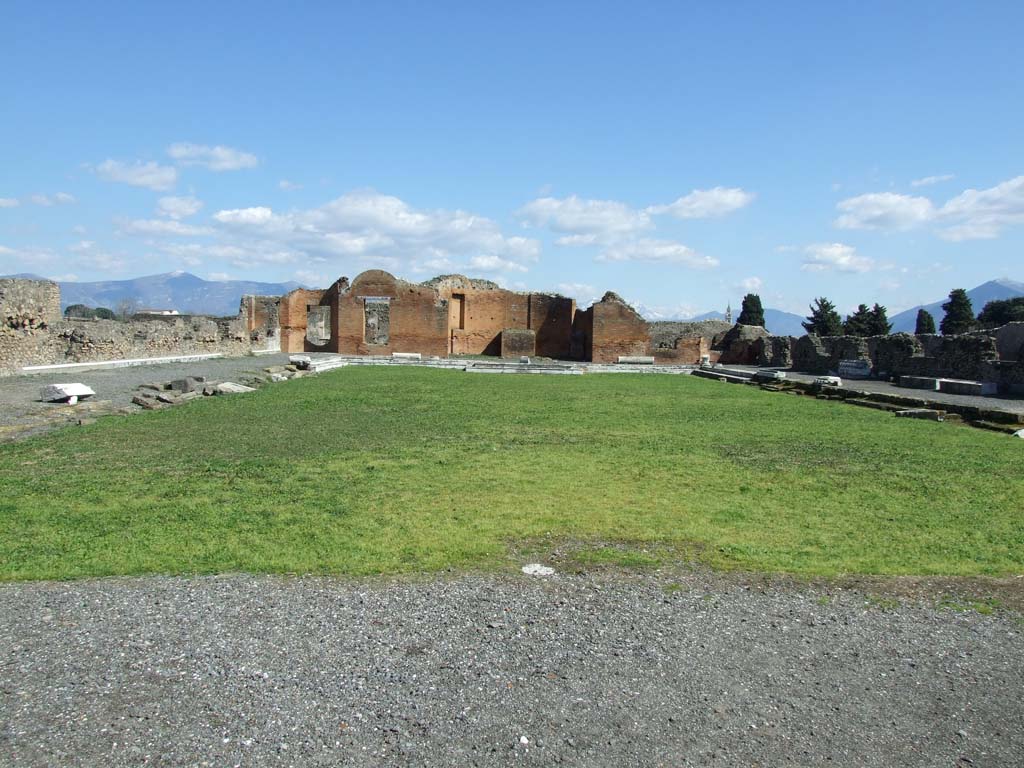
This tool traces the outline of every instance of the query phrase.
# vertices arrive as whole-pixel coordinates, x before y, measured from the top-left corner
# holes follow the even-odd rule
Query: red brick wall
[[[675,348],[652,348],[650,354],[654,356],[658,364],[673,364],[678,365],[699,364],[701,355],[709,354],[710,340],[706,337],[682,337],[677,340]]]
[[[389,355],[395,352],[418,352],[427,356],[445,356],[448,348],[448,307],[441,302],[433,289],[399,280],[382,270],[371,270],[361,274],[347,287],[336,290],[329,289],[329,299],[331,303],[333,332],[330,346],[332,351],[348,354],[373,355]],[[365,296],[390,297],[390,324],[388,344],[366,344],[364,330],[364,300]]]
[[[536,330],[536,355],[560,359],[570,359],[570,349],[573,327],[573,322],[576,311],[575,300],[561,296],[535,293],[529,295],[530,321],[529,328]]]
[[[281,352],[298,353],[307,351],[306,338],[307,316],[307,306],[320,304],[326,291],[320,290],[296,289],[281,297],[279,308],[279,317],[281,340]]]
[[[593,316],[592,347],[591,358],[592,362],[611,363],[617,362],[619,356],[650,355],[650,334],[646,321],[628,305],[615,300],[602,300],[592,306]]]

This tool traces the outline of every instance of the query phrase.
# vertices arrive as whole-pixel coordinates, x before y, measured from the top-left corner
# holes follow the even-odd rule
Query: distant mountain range
[[[176,310],[183,314],[199,314],[226,316],[237,314],[241,298],[243,294],[281,295],[302,286],[297,282],[269,283],[236,280],[228,281],[208,281],[186,272],[172,272],[126,280],[91,282],[59,282],[62,310],[72,304],[82,304],[92,307],[105,307],[116,310],[123,300],[134,300],[139,308]],[[5,276],[31,279],[45,279],[31,273]]]
[[[1002,300],[1024,296],[1024,283],[1002,278],[989,281],[967,291],[967,295],[971,299],[974,315],[980,313],[986,303],[995,300]],[[893,332],[904,332],[913,333],[916,327],[916,317],[921,305],[900,313],[890,318],[893,328]],[[937,328],[944,316],[942,305],[948,301],[948,297],[923,306],[934,318]]]

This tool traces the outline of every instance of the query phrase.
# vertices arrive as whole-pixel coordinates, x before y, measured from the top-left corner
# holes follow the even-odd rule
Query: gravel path
[[[256,576],[121,579],[0,585],[0,762],[7,765],[589,765],[792,765],[1007,766],[1024,764],[1024,629],[1013,614],[982,615],[909,603],[898,607],[849,590],[759,585],[731,575],[601,574],[577,576],[467,576],[453,579],[364,581]]]

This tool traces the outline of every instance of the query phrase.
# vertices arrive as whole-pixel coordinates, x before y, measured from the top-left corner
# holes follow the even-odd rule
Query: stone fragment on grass
[[[40,399],[45,402],[64,402],[73,405],[81,399],[95,395],[94,391],[86,385],[79,383],[65,383],[63,384],[52,384],[42,388],[40,394]]]
[[[255,388],[246,386],[232,382],[224,382],[215,386],[215,390],[217,395],[243,393],[256,391]]]
[[[1024,428],[1013,433],[1013,436],[1019,438],[1024,439]]]
[[[144,397],[140,395],[137,395],[132,398],[132,403],[141,407],[147,410],[156,410],[162,407],[156,400]]]
[[[191,392],[201,388],[205,381],[205,377],[194,377],[190,376],[175,380],[170,383],[170,390],[185,393]]]
[[[531,563],[522,567],[522,572],[527,575],[538,576],[544,577],[553,575],[555,572],[553,568],[537,563]]]

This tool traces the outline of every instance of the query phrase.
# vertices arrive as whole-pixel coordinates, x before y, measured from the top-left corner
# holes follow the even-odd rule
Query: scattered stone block
[[[417,360],[423,359],[421,353],[403,352],[392,352],[392,359]]]
[[[1022,439],[1024,439],[1024,428],[1013,433],[1013,436]]]
[[[269,374],[280,374],[285,372],[286,367],[282,365],[277,366],[272,366],[264,368],[264,371]]]
[[[163,385],[159,383],[150,383],[146,383],[139,385],[139,389],[143,389],[157,391],[163,391]]]
[[[753,379],[757,381],[781,381],[786,379],[786,373],[782,371],[766,370],[759,370],[753,374]]]
[[[820,376],[815,378],[813,383],[818,386],[831,386],[838,387],[842,386],[842,379],[838,376]]]
[[[939,391],[952,394],[957,394],[975,396],[989,396],[997,394],[997,384],[990,382],[985,382],[951,379],[938,379]]]
[[[284,366],[285,370],[293,373],[299,370],[297,366],[293,364],[289,364]]]
[[[520,363],[522,364],[529,365],[531,361],[530,357],[525,355],[520,357]]]
[[[289,359],[290,363],[295,365],[300,370],[305,370],[309,369],[312,359],[309,355],[292,355]]]
[[[232,382],[224,382],[215,386],[215,391],[217,395],[243,393],[256,391],[255,388],[246,386]]]
[[[177,395],[162,392],[156,395],[156,400],[163,403],[172,405],[178,403],[179,399]]]
[[[40,400],[47,402],[65,402],[72,405],[76,404],[81,399],[96,395],[94,391],[86,385],[79,383],[69,383],[65,384],[52,384],[42,388],[40,392]]]
[[[153,399],[137,395],[132,398],[132,403],[141,407],[147,410],[156,410],[162,407],[160,404]]]
[[[655,365],[655,358],[652,356],[618,356],[617,361],[618,364],[640,365]]]
[[[908,409],[895,411],[894,414],[897,417],[921,419],[936,421],[944,421],[945,412],[939,410],[923,408]]]
[[[205,377],[187,377],[170,382],[169,390],[184,393],[192,392],[200,388],[205,381]]]
[[[191,392],[184,393],[178,397],[178,402],[181,403],[187,402],[191,400],[203,398],[203,395],[201,391],[193,391]]]
[[[935,391],[939,390],[939,378],[916,376],[901,376],[899,379],[899,386],[908,388],[921,389]]]

